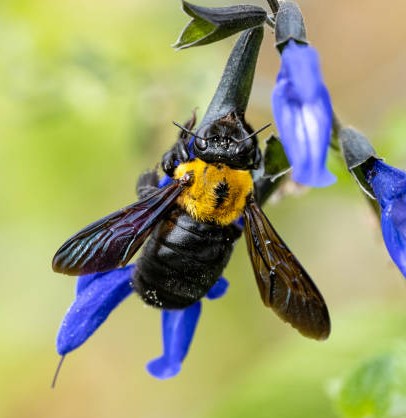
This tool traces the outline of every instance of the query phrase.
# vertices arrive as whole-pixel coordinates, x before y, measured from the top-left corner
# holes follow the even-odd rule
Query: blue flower
[[[113,309],[129,295],[133,290],[131,285],[131,281],[134,265],[129,266],[104,273],[89,274],[78,278],[76,295],[76,299],[69,309],[64,318],[58,333],[56,346],[59,354],[64,355],[78,347],[86,341],[107,318]]]
[[[293,169],[292,178],[302,184],[315,187],[322,187],[330,185],[335,182],[335,177],[326,169],[326,159],[331,136],[333,111],[328,91],[323,82],[317,51],[308,45],[298,44],[294,40],[290,40],[283,50],[281,67],[272,96],[272,103],[276,125],[288,159]]]
[[[189,307],[179,310],[163,310],[162,315],[163,352],[162,356],[147,363],[147,370],[153,376],[162,379],[170,378],[180,373],[181,365],[188,352],[201,312],[201,302],[199,301]]]
[[[380,160],[372,159],[372,163],[366,170],[366,179],[371,187],[378,202],[381,208],[381,224],[383,237],[389,253],[395,263],[406,278],[406,172],[402,170],[389,166]]]
[[[188,352],[201,312],[201,302],[199,301],[189,307],[181,310],[162,310],[162,332],[164,353],[159,357],[151,361],[147,364],[147,369],[150,374],[160,379],[164,379],[172,377],[179,373],[182,363]],[[205,296],[209,299],[216,299],[222,297],[226,292],[228,285],[228,281],[221,276]]]
[[[133,272],[136,267],[135,264],[103,273],[90,274],[78,277],[76,298],[66,314],[58,333],[56,346],[58,353],[63,356],[77,348],[87,340],[107,318],[112,311],[128,296],[132,293],[133,289],[131,283]],[[187,354],[199,319],[201,308],[201,302],[199,301],[191,306],[181,310],[162,310],[162,325],[164,352],[162,356],[150,362],[147,366],[147,370],[155,377],[163,379],[175,376],[181,370],[181,365]],[[215,299],[223,296],[226,291],[228,283],[224,278],[220,278],[205,296],[209,299]]]

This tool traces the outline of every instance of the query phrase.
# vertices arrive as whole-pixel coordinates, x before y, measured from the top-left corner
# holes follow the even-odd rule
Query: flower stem
[[[339,141],[339,133],[342,128],[342,125],[336,113],[334,111],[333,113],[333,121],[332,132],[332,136],[330,144],[331,148],[335,150],[335,151],[339,151],[340,150]]]
[[[273,13],[276,15],[277,11],[278,13],[279,5],[279,1],[277,0],[267,0],[268,3]]]

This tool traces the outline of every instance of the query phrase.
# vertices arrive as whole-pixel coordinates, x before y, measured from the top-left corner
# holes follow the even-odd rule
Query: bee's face
[[[194,151],[196,156],[206,162],[211,163],[223,163],[233,168],[245,170],[256,168],[260,161],[260,152],[257,145],[257,140],[255,136],[251,136],[240,120],[233,116],[228,116],[201,128],[197,133],[194,143]]]

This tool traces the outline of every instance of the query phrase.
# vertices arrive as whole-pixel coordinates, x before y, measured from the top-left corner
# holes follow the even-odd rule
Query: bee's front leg
[[[147,196],[154,192],[158,189],[159,176],[156,170],[150,170],[152,171],[147,171],[142,174],[137,181],[136,190],[139,199],[142,199]]]
[[[192,116],[184,125],[185,130],[181,130],[177,140],[174,146],[167,152],[163,155],[161,163],[163,171],[169,176],[172,177],[175,169],[178,164],[189,161],[190,157],[188,148],[189,142],[189,133],[193,128],[196,122],[196,115],[194,110]]]

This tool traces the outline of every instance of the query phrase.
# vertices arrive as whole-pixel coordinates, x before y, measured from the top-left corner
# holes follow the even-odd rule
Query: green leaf
[[[406,413],[406,351],[404,346],[401,346],[391,352],[374,358],[361,365],[352,372],[342,383],[335,400],[336,406],[342,417],[349,418],[396,418],[404,417]]]
[[[258,171],[258,179],[256,174],[254,171],[255,187],[255,197],[258,203],[262,205],[279,187],[281,183],[284,179],[284,175],[289,171],[290,165],[285,154],[283,147],[279,139],[273,134],[266,142],[266,147],[264,153],[264,167]]]
[[[386,355],[372,360],[358,368],[349,378],[345,383],[341,391],[339,399],[339,406],[345,417],[357,418],[370,417],[384,417],[389,409],[391,388],[393,376],[393,359]]]
[[[264,158],[265,174],[275,179],[288,171],[290,167],[290,165],[288,161],[282,145],[279,139],[273,134],[267,141],[265,150],[264,154]]]
[[[179,38],[174,45],[174,48],[183,49],[194,46],[198,46],[212,43],[230,36],[241,31],[261,25],[266,21],[267,15],[266,11],[260,7],[249,5],[244,5],[216,8],[209,8],[193,5],[185,1],[182,1],[183,9],[192,19],[184,29]]]

